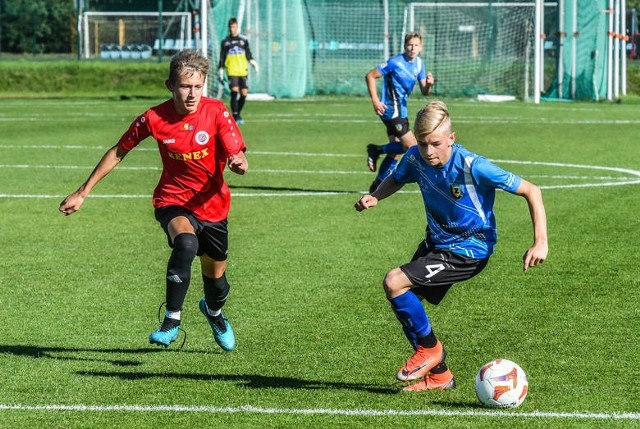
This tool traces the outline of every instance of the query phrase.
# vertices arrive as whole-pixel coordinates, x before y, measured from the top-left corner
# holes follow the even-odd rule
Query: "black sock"
[[[176,235],[174,239],[172,253],[167,265],[166,284],[166,309],[173,312],[181,310],[189,287],[191,275],[191,266],[197,252],[198,246],[198,239],[194,234],[186,233]]]
[[[246,97],[245,95],[240,95],[238,101],[238,107],[237,112],[239,118],[240,116],[240,114],[243,109],[245,103]]]
[[[220,310],[225,304],[229,294],[230,286],[226,278],[226,274],[224,272],[221,277],[216,279],[209,277],[203,275],[204,291],[205,301],[208,308],[212,311]]]
[[[423,337],[418,337],[417,341],[420,346],[427,348],[431,348],[435,347],[437,343],[437,339],[434,333],[433,328],[430,333],[427,336]]]
[[[431,373],[436,374],[441,374],[447,371],[449,369],[448,368],[447,364],[443,361],[440,363],[435,367],[430,370]]]
[[[231,91],[230,96],[231,110],[233,116],[235,120],[239,114],[238,99],[238,94],[240,94],[236,91]]]

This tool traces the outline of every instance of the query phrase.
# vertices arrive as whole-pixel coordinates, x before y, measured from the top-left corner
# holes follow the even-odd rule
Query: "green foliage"
[[[96,187],[79,212],[66,218],[57,211],[58,203],[84,180],[107,147],[113,144],[139,112],[163,99],[125,101],[87,99],[5,99],[0,105],[0,210],[0,294],[2,302],[0,425],[4,428],[154,428],[158,427],[289,428],[451,427],[456,428],[638,428],[640,403],[638,343],[640,284],[637,273],[640,201],[638,197],[640,153],[637,149],[638,106],[625,103],[484,104],[465,100],[447,100],[459,142],[542,186],[548,216],[550,255],[544,265],[523,274],[520,257],[531,242],[531,226],[525,200],[502,192],[497,195],[498,246],[487,268],[476,278],[455,286],[440,305],[426,307],[459,384],[454,391],[400,395],[393,376],[411,351],[380,287],[384,273],[409,259],[424,231],[424,207],[414,185],[368,211],[357,214],[352,206],[374,177],[366,168],[365,144],[384,141],[384,129],[363,98],[314,98],[295,101],[247,102],[242,131],[248,146],[249,172],[243,176],[226,173],[234,198],[229,219],[230,243],[228,277],[233,289],[225,310],[237,334],[238,350],[225,354],[213,344],[209,327],[196,308],[202,291],[197,262],[182,316],[188,338],[184,348],[156,349],[147,344],[147,335],[157,327],[156,309],[164,299],[164,278],[169,249],[151,210],[151,194],[161,171],[155,141],[145,141]],[[518,362],[529,375],[530,393],[521,407],[501,414],[480,408],[472,390],[475,373],[485,361],[503,356]],[[101,409],[56,409],[54,405],[96,405]],[[426,100],[415,98],[409,108],[414,112]]]
[[[71,52],[75,38],[75,23],[77,19],[75,15],[75,0],[3,0],[1,20],[2,43],[0,51],[6,52],[40,54],[41,53],[58,53]]]
[[[162,83],[167,79],[168,67],[167,63],[114,61],[45,61],[13,60],[0,62],[0,96],[76,97],[81,96],[104,97],[122,96],[127,97],[160,97],[169,93]]]

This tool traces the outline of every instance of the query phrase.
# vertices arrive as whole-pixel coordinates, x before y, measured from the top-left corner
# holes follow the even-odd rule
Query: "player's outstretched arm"
[[[547,257],[548,251],[547,225],[546,218],[546,214],[540,188],[523,179],[520,186],[516,192],[516,194],[524,197],[527,201],[533,226],[533,245],[527,250],[523,256],[523,268],[526,272],[528,268],[536,266],[544,262]]]
[[[239,153],[228,158],[227,163],[230,170],[237,174],[241,175],[245,174],[248,169],[248,161],[243,151],[239,152]]]
[[[379,201],[392,195],[404,186],[404,184],[396,181],[390,176],[386,177],[373,193],[362,196],[354,206],[356,210],[360,212],[376,206]]]
[[[105,153],[86,181],[73,193],[67,196],[60,204],[59,209],[63,214],[68,215],[72,214],[79,210],[92,189],[103,178],[116,167],[126,154],[117,144]]]

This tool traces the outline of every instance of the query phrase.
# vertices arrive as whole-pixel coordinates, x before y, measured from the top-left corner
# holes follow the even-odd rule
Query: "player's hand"
[[[431,72],[428,72],[426,81],[429,86],[430,86],[434,85],[435,81],[435,80]]]
[[[385,104],[379,101],[375,102],[373,102],[373,107],[375,112],[378,116],[382,116],[384,113],[387,107]]]
[[[539,244],[535,244],[528,249],[523,256],[523,268],[525,272],[531,267],[533,267],[543,263],[547,257],[548,251],[548,245],[545,243],[541,243]]]
[[[235,173],[240,175],[244,175],[248,168],[248,162],[243,152],[239,152],[239,153],[228,158],[227,162],[229,169]]]
[[[86,198],[77,192],[69,195],[60,203],[59,210],[61,212],[67,216],[72,214],[79,210],[83,203]]]
[[[256,74],[259,74],[259,68],[258,64],[255,60],[251,60],[251,62],[250,62],[254,69]]]
[[[376,206],[378,202],[377,198],[372,196],[372,195],[367,194],[367,195],[362,196],[354,206],[357,211],[360,212],[365,210]]]
[[[224,83],[224,70],[221,68],[219,68],[218,71],[218,78],[220,82],[220,83]]]

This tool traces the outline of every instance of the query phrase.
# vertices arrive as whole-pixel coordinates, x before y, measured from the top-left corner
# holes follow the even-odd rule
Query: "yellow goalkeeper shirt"
[[[226,38],[222,41],[220,53],[219,68],[225,67],[227,76],[248,77],[248,64],[253,58],[249,46],[248,40],[245,36],[239,35],[234,37],[230,36]]]

